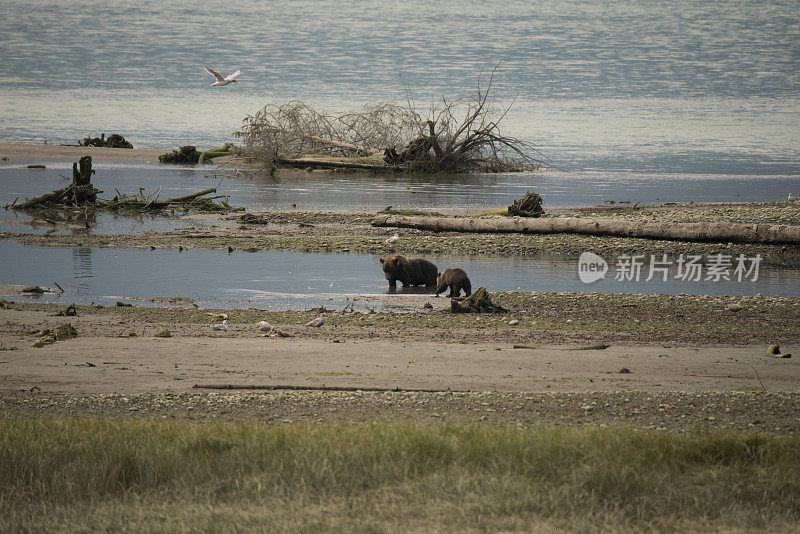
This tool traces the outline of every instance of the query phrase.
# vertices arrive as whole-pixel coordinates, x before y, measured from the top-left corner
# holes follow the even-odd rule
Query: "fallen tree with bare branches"
[[[385,103],[367,105],[359,110],[336,114],[317,110],[300,101],[268,105],[254,115],[246,118],[240,131],[234,133],[242,142],[241,153],[273,172],[281,166],[290,165],[296,166],[429,173],[496,172],[533,170],[545,164],[538,150],[533,144],[503,133],[500,126],[511,107],[494,106],[493,71],[485,88],[479,84],[475,98],[449,101],[443,97],[423,114],[418,112],[410,97],[405,105]]]

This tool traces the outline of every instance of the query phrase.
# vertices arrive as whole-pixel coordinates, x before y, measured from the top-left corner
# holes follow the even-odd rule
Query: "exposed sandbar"
[[[83,156],[89,155],[96,161],[157,163],[159,155],[169,152],[172,149],[127,149],[73,146],[18,143],[0,143],[0,157],[7,157],[11,160],[33,163],[41,161],[64,160],[76,160]]]

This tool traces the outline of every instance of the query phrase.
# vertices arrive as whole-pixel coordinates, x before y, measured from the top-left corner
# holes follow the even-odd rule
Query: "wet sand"
[[[489,342],[485,343],[451,344],[429,341],[348,340],[340,344],[331,339],[277,339],[258,337],[255,330],[243,334],[208,337],[152,338],[120,338],[92,337],[63,341],[39,349],[24,345],[0,355],[0,392],[11,395],[33,388],[51,393],[104,394],[182,393],[191,391],[195,385],[259,387],[291,386],[310,389],[332,387],[454,391],[540,392],[578,393],[587,391],[714,392],[748,391],[764,387],[768,391],[796,391],[800,378],[800,366],[793,360],[766,359],[764,346],[676,347],[614,345],[602,350],[577,350],[575,345],[544,346],[528,349],[514,349],[511,344]]]
[[[294,337],[274,338],[261,336],[252,321],[230,323],[226,333],[210,329],[210,316],[205,324],[183,323],[180,313],[173,323],[148,320],[149,315],[173,313],[167,309],[104,309],[94,314],[80,306],[78,317],[54,317],[54,307],[15,306],[0,313],[0,417],[63,415],[85,417],[260,421],[276,424],[335,422],[424,421],[510,425],[616,425],[681,432],[698,428],[756,430],[782,434],[800,431],[796,408],[800,399],[800,364],[797,359],[767,358],[764,344],[686,344],[665,338],[663,343],[616,342],[611,344],[568,341],[519,346],[501,329],[486,331],[478,339],[463,329],[433,326],[408,337],[402,328],[336,325],[335,317],[319,329],[303,328],[303,319],[280,323],[279,329]],[[78,337],[36,349],[32,345],[37,338],[31,331],[69,322],[78,329]],[[167,326],[174,337],[157,339],[153,334]],[[799,349],[797,337],[781,348],[788,351]],[[641,314],[631,310],[631,330]],[[137,337],[121,337],[138,330]]]
[[[746,310],[716,314],[723,336],[698,330],[688,343],[687,338],[711,312],[695,307],[700,316],[672,329],[665,328],[649,337],[635,336],[638,330],[645,329],[653,308],[664,307],[667,301],[622,307],[618,323],[586,328],[567,319],[570,297],[564,295],[554,318],[538,313],[535,319],[547,326],[542,331],[521,306],[502,317],[469,314],[456,317],[438,305],[436,311],[412,313],[366,313],[330,312],[326,324],[317,329],[302,326],[315,312],[270,312],[228,310],[228,331],[216,331],[209,326],[220,321],[204,310],[160,308],[116,308],[78,307],[78,317],[57,317],[55,305],[11,304],[0,310],[0,392],[9,394],[37,388],[41,391],[68,393],[106,393],[187,392],[196,384],[261,386],[336,387],[476,391],[541,391],[566,392],[631,390],[650,391],[743,391],[755,388],[773,391],[797,391],[800,380],[800,363],[797,358],[782,359],[766,357],[766,337],[724,335],[724,331],[736,329],[755,330],[760,326],[761,310],[755,299],[745,302]],[[36,330],[53,329],[67,322],[77,329],[78,337],[35,349]],[[770,334],[781,339],[784,352],[796,351],[800,335],[778,322]],[[265,337],[254,325],[263,316],[289,337]],[[797,299],[784,299],[780,305],[791,324]],[[611,297],[597,296],[612,309],[621,305]],[[680,316],[690,308],[678,301],[673,307]],[[602,314],[588,303],[580,307],[594,315]],[[524,326],[507,324],[510,317],[520,318]],[[163,330],[170,330],[171,338],[154,337]],[[724,302],[711,305],[724,309]]]
[[[170,152],[171,148],[155,150],[141,149],[127,149],[92,147],[88,147],[18,143],[0,143],[0,157],[7,157],[11,160],[30,164],[34,164],[42,161],[63,160],[76,160],[83,156],[89,155],[97,161],[152,163],[157,163],[159,155]]]

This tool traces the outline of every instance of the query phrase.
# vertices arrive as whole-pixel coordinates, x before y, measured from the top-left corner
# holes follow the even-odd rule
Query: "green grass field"
[[[0,531],[136,531],[343,531],[372,532],[509,530],[514,531],[749,530],[794,530],[800,522],[800,437],[729,432],[676,434],[615,428],[544,428],[521,430],[484,426],[399,424],[278,426],[238,423],[217,424],[66,418],[0,418]]]

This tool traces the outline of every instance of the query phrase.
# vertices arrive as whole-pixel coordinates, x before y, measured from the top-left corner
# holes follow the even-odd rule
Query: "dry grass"
[[[566,529],[582,531],[613,530],[789,530],[800,520],[800,438],[729,432],[674,434],[623,429],[534,429],[522,431],[482,426],[396,424],[291,426],[87,419],[9,418],[0,423],[0,531],[231,531],[402,531],[505,530],[518,531]]]

